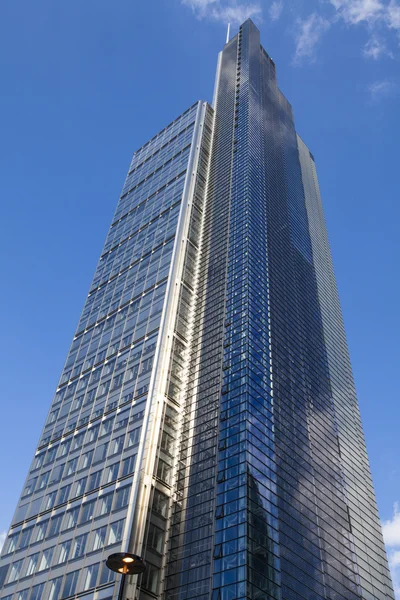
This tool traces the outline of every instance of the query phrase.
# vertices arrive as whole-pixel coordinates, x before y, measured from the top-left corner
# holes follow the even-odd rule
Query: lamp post
[[[123,600],[123,592],[126,575],[137,575],[143,573],[146,569],[146,565],[143,559],[136,555],[128,553],[114,553],[107,558],[106,563],[107,567],[114,572],[122,574],[119,591],[118,600]]]

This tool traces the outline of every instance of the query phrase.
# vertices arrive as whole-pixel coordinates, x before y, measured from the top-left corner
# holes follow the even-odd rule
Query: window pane
[[[98,564],[91,565],[87,567],[84,571],[83,588],[85,590],[87,590],[95,586],[99,569],[99,564],[97,563]]]
[[[62,594],[62,598],[67,597],[72,595],[75,593],[77,581],[78,580],[79,572],[78,570],[75,571],[67,574],[66,577]]]
[[[97,550],[105,546],[105,540],[106,536],[107,526],[104,526],[94,531],[93,546],[92,550]]]
[[[125,486],[123,487],[118,489],[116,493],[116,497],[114,509],[117,510],[128,505],[130,489],[130,486]]]
[[[31,592],[30,599],[31,600],[43,600],[43,593],[45,584],[43,583],[33,587]]]
[[[99,503],[99,515],[103,515],[108,513],[111,511],[111,507],[112,503],[113,493],[110,493],[100,498]]]
[[[60,597],[60,593],[62,582],[63,577],[62,576],[54,579],[49,582],[49,595],[48,600],[58,600]]]
[[[71,539],[60,544],[59,550],[59,554],[57,562],[57,564],[65,563],[68,559],[71,546]]]
[[[108,536],[107,545],[110,545],[118,542],[121,541],[124,522],[124,520],[121,520],[110,524],[109,532]]]
[[[41,571],[46,569],[50,567],[55,547],[54,546],[52,547],[47,549],[43,551],[39,564],[38,571]]]
[[[19,560],[12,563],[11,564],[10,572],[8,578],[8,583],[15,581],[19,577],[22,567],[23,559]]]
[[[30,575],[35,572],[39,557],[39,553],[35,553],[28,558],[26,573],[27,576]]]
[[[86,522],[93,518],[94,513],[94,509],[96,501],[95,500],[82,504],[81,511],[79,522],[81,524]]]
[[[86,544],[87,540],[87,534],[83,534],[81,535],[76,537],[73,543],[73,549],[71,555],[71,559],[77,558],[81,556],[85,553]]]

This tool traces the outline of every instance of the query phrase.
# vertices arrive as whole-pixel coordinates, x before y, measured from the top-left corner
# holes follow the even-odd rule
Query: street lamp
[[[146,565],[143,559],[136,555],[128,553],[114,553],[107,558],[106,563],[107,567],[114,572],[122,574],[118,598],[118,600],[123,600],[123,591],[126,575],[137,575],[143,573],[146,569]]]

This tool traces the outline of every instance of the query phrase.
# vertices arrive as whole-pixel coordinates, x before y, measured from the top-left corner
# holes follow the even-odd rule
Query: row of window
[[[6,582],[8,584],[20,579],[33,575],[49,568],[57,566],[81,557],[88,553],[101,550],[105,547],[116,544],[121,541],[123,532],[124,520],[120,520],[96,529],[90,533],[83,533],[71,539],[45,549],[41,552],[36,552],[24,558],[12,562]],[[156,542],[159,548],[161,543],[158,537]]]
[[[3,556],[23,549],[30,545],[38,543],[65,532],[98,518],[109,514],[113,511],[117,511],[127,506],[129,498],[130,486],[125,486],[104,494],[97,499],[90,500],[80,505],[70,508],[66,511],[54,516],[50,518],[44,518],[35,525],[31,525],[17,532],[13,533],[7,538],[3,552]]]
[[[95,563],[82,569],[79,569],[51,579],[47,583],[42,583],[7,596],[3,596],[3,600],[45,600],[59,600],[70,597],[76,593],[82,592],[94,588],[96,584],[101,585],[112,582],[115,578],[115,574],[104,564]]]
[[[165,182],[171,180],[186,170],[190,151],[190,146],[174,158],[157,172],[150,174],[148,178],[140,182],[133,189],[129,187],[129,180],[126,187],[123,188],[123,193],[118,204],[114,217],[114,221],[120,218],[129,209],[132,200],[131,195],[132,191],[136,202],[141,198],[146,198],[156,191]]]
[[[90,474],[91,482],[90,486],[93,489],[102,483],[103,486],[113,480],[112,476],[115,469],[115,465],[104,466],[104,460],[110,459],[116,455],[121,455],[123,451],[137,444],[140,436],[140,427],[130,431],[127,437],[125,433],[120,436],[99,444],[93,449],[84,452],[79,456],[72,458],[65,462],[56,464],[52,469],[44,472],[39,476],[30,477],[26,485],[22,497],[23,498],[61,481],[97,464],[102,463],[101,469]],[[128,422],[128,418],[123,426],[126,427]],[[74,437],[73,439],[68,442],[74,441]],[[140,415],[142,418],[143,412]]]

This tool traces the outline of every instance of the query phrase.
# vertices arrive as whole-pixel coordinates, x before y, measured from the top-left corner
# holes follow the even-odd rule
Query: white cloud
[[[396,87],[394,83],[388,80],[383,80],[381,81],[377,81],[369,85],[368,87],[371,99],[373,102],[377,102],[386,97],[392,94],[396,89]],[[399,528],[400,526],[400,514],[397,510],[397,505],[395,505],[396,510],[393,521],[387,522],[387,524],[391,523],[391,529],[387,530],[392,532],[397,523],[395,520],[396,515],[399,515]],[[386,534],[390,536],[389,532]]]
[[[392,519],[383,522],[382,525],[383,536],[387,548],[389,564],[395,593],[398,598],[400,598],[400,515],[399,504],[395,502]]]
[[[394,36],[390,33],[395,31],[400,35],[400,0],[314,0],[314,5],[320,7],[329,6],[335,10],[328,15],[325,9],[323,13],[316,10],[305,19],[297,19],[294,36],[296,45],[293,63],[297,65],[307,61],[315,62],[317,45],[325,32],[339,22],[345,23],[347,27],[363,26],[368,33],[368,38],[362,49],[363,56],[368,59],[376,60],[386,57],[395,58],[390,48]],[[197,18],[218,21],[226,24],[239,25],[249,18],[253,18],[256,22],[261,21],[264,3],[260,0],[181,0],[181,3],[191,8]],[[268,14],[270,21],[275,22],[280,19],[284,8],[284,0],[269,0]],[[390,86],[384,82],[377,82],[370,87],[371,97],[375,99],[388,94]]]
[[[313,12],[306,20],[298,20],[297,24],[298,28],[296,34],[296,47],[294,61],[295,65],[301,63],[305,58],[312,62],[315,60],[316,47],[322,35],[330,26],[330,22],[326,19]]]
[[[387,547],[393,547],[400,546],[400,515],[399,504],[396,502],[394,505],[393,515],[392,519],[382,522],[382,530],[385,543]]]
[[[205,8],[210,5],[215,3],[218,0],[182,0],[182,3],[191,7],[195,10],[196,9],[201,9]]]
[[[400,30],[400,6],[395,0],[391,0],[387,8],[386,19],[387,23],[390,28]]]
[[[279,19],[282,13],[283,9],[283,0],[275,0],[271,5],[269,9],[269,14],[271,21],[275,21]]]
[[[385,11],[386,7],[380,0],[330,0],[331,3],[337,11],[338,15],[348,24],[357,24],[361,22],[373,22],[382,17]]]
[[[3,531],[4,532],[0,532],[0,553],[2,549],[7,536],[7,532]]]
[[[356,25],[363,24],[367,25],[372,35],[364,48],[364,56],[375,60],[385,55],[393,58],[393,54],[387,48],[387,42],[382,39],[383,34],[388,34],[391,28],[400,32],[400,5],[397,0],[329,0],[330,4],[335,8],[336,12],[334,19],[341,19],[348,25]],[[376,37],[379,32],[380,40]]]
[[[365,45],[363,51],[364,56],[377,60],[384,55],[391,56],[389,57],[393,58],[393,53],[388,50],[386,44],[382,39],[377,37],[376,35],[372,35],[371,37]]]
[[[226,23],[230,23],[234,25],[240,25],[249,18],[257,18],[261,16],[262,10],[258,3],[241,3],[231,0],[224,2],[221,0],[181,0],[184,5],[191,7],[197,17],[201,19],[205,18]]]
[[[214,9],[212,13],[212,17],[225,23],[230,23],[234,25],[241,25],[245,21],[250,18],[256,19],[262,15],[262,8],[257,4],[251,4],[247,5],[242,5],[220,6]]]
[[[393,586],[396,598],[400,598],[400,551],[392,551],[388,550],[388,556],[389,566],[391,574]]]

